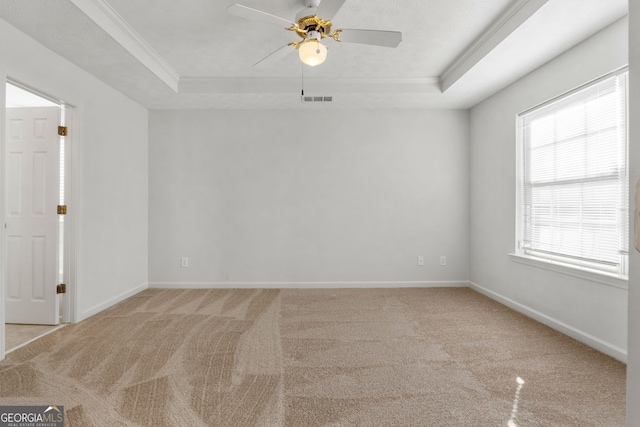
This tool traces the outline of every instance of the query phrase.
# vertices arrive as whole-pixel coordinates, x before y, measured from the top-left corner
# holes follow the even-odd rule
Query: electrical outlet
[[[420,266],[424,266],[424,256],[418,256],[417,259],[417,265]]]
[[[188,267],[188,257],[182,257],[181,260],[181,267],[185,268]]]
[[[446,256],[440,256],[440,264],[441,266],[445,266],[447,265],[447,261]]]

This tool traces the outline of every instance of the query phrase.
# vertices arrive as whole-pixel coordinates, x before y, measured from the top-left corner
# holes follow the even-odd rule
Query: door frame
[[[9,83],[23,88],[64,107],[65,115],[65,125],[70,128],[69,135],[65,137],[65,202],[70,208],[65,218],[64,237],[65,241],[64,250],[64,261],[65,265],[64,274],[64,279],[67,286],[67,293],[62,295],[62,323],[77,323],[77,288],[76,284],[77,272],[77,246],[76,241],[78,222],[77,202],[79,169],[78,164],[79,157],[78,148],[78,114],[74,107],[58,98],[49,95],[7,75],[4,70],[0,70],[0,197],[4,205],[5,195],[5,168],[6,84]],[[6,291],[5,274],[7,263],[6,233],[2,233],[0,245],[0,296],[0,360],[4,360],[6,351],[5,344],[5,315]],[[0,224],[5,224],[5,208],[0,210]]]

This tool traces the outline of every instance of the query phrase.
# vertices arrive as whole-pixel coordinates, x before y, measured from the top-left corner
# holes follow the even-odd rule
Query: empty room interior
[[[3,227],[0,288],[0,406],[62,406],[67,425],[234,425],[640,426],[640,193],[640,59],[640,5],[626,0],[475,0],[406,2],[377,0],[284,0],[262,1],[0,0],[0,67]]]

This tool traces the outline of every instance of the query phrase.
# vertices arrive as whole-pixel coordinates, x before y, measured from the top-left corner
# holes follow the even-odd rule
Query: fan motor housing
[[[309,31],[316,31],[321,34],[321,38],[330,37],[332,24],[331,21],[326,21],[319,18],[315,15],[301,17],[297,22],[297,27],[292,29],[302,38],[306,40],[306,36]]]

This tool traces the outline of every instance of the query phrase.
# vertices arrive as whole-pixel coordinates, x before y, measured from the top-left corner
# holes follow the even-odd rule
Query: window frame
[[[513,261],[570,275],[622,288],[628,288],[629,222],[628,224],[629,210],[629,111],[628,105],[629,85],[628,67],[625,66],[611,72],[517,114],[515,119],[516,137],[516,213],[515,248],[514,253],[509,254]],[[620,252],[621,256],[620,267],[614,270],[592,265],[584,262],[570,262],[567,257],[559,257],[552,255],[544,256],[528,253],[522,244],[525,231],[525,221],[523,216],[524,198],[524,176],[525,160],[524,155],[525,145],[523,127],[525,119],[528,115],[557,103],[561,103],[574,94],[594,86],[608,79],[625,75],[624,87],[625,105],[625,170],[622,176],[624,190],[621,195],[621,201],[626,207],[626,221],[623,215],[622,236],[627,246],[626,251],[622,247]]]

